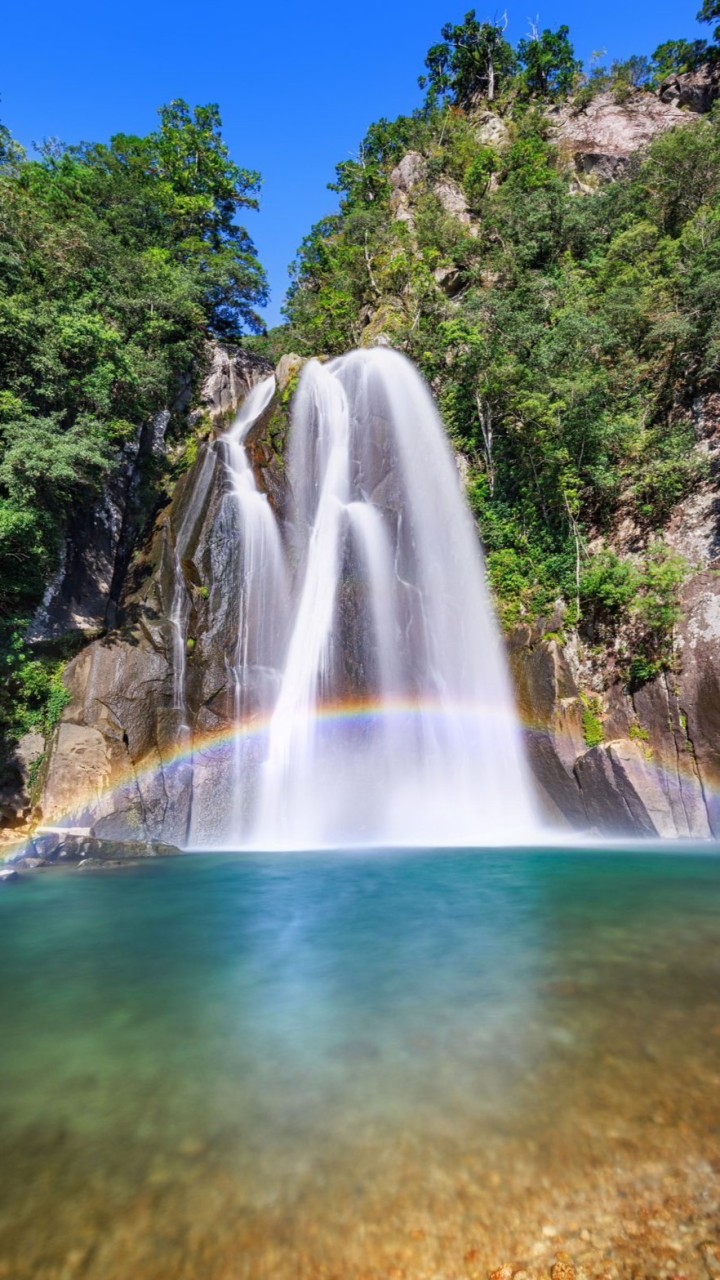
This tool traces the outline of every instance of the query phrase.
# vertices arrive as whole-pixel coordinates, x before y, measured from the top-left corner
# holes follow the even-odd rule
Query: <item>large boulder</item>
[[[706,113],[710,111],[720,92],[720,63],[707,63],[695,70],[670,77],[660,86],[659,95],[662,102],[698,113]]]
[[[644,837],[676,837],[678,833],[669,802],[652,761],[638,742],[620,740],[601,744],[586,752],[577,762],[576,770],[587,814],[592,825],[603,833]]]

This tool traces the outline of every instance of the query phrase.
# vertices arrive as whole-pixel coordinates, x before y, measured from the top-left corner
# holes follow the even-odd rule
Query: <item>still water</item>
[[[506,1261],[530,1275],[545,1275],[560,1247],[592,1275],[708,1276],[712,1271],[720,1160],[720,858],[689,853],[457,852],[191,856],[100,873],[55,870],[4,888],[0,900],[0,1276],[15,1280],[246,1280],[312,1278],[439,1280],[477,1276]]]

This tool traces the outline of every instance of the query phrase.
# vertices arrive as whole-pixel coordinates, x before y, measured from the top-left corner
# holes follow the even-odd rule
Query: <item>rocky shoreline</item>
[[[77,870],[118,868],[151,859],[179,856],[182,852],[177,847],[157,841],[113,841],[100,839],[87,832],[74,829],[46,829],[40,828],[19,846],[13,846],[0,863],[0,884],[17,883],[26,873],[52,867],[74,866]]]

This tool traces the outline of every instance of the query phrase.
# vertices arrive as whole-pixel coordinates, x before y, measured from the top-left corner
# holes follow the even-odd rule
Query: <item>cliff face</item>
[[[562,618],[514,630],[509,645],[521,712],[529,729],[528,740],[531,763],[548,810],[573,826],[582,825],[602,831],[666,837],[720,837],[720,501],[720,401],[713,394],[695,405],[699,449],[708,459],[708,476],[671,512],[665,531],[666,542],[684,557],[692,570],[681,590],[681,619],[674,638],[674,667],[630,693],[612,663],[612,655],[593,661],[576,634],[563,645],[547,634],[562,635]],[[618,549],[632,547],[640,532],[630,520],[619,526],[615,536]],[[600,742],[587,746],[589,710]]]
[[[147,545],[129,560],[138,525],[134,512],[134,480],[142,449],[159,447],[158,430],[129,457],[122,493],[109,495],[102,511],[85,516],[66,554],[66,565],[35,624],[39,641],[73,630],[107,632],[81,652],[65,673],[71,699],[47,753],[41,804],[43,822],[91,825],[98,835],[187,842],[194,832],[211,841],[232,783],[229,755],[206,747],[232,726],[234,705],[228,658],[238,648],[238,532],[221,454],[214,438],[204,442],[191,469],[182,476]],[[708,463],[702,481],[669,511],[662,532],[665,542],[686,558],[690,571],[682,590],[682,620],[675,629],[671,667],[631,692],[612,645],[596,645],[567,627],[562,610],[543,621],[514,627],[508,638],[509,655],[533,771],[550,820],[579,830],[669,838],[720,836],[720,525],[720,408],[714,395],[703,395],[692,410],[697,452]],[[650,141],[712,103],[719,89],[714,71],[675,79],[658,97],[640,92],[621,105],[609,94],[600,94],[582,112],[568,105],[550,112],[551,133],[576,196],[621,175]],[[414,254],[427,232],[428,198],[466,235],[479,240],[481,227],[461,183],[436,174],[426,155],[409,150],[390,171],[390,213]],[[199,411],[220,428],[270,366],[243,353],[215,348]],[[272,406],[257,425],[248,447],[257,484],[283,514],[283,417]],[[394,343],[398,315],[410,305],[403,291],[381,294],[365,239],[373,300],[359,312],[356,343]],[[457,265],[436,267],[425,283],[453,308],[468,285],[468,266],[459,259]],[[620,515],[610,536],[611,549],[631,557],[644,545],[645,533],[633,515]],[[473,123],[478,141],[502,154],[509,143],[508,124],[489,111]],[[478,283],[490,292],[494,281],[486,272]],[[183,668],[183,698],[179,700],[177,678]],[[296,367],[286,361],[280,384]]]
[[[121,594],[119,626],[83,649],[66,670],[65,682],[72,698],[51,741],[44,773],[41,806],[43,822],[91,826],[96,834],[116,838],[159,838],[183,844],[188,841],[193,805],[195,824],[211,830],[221,790],[229,784],[221,757],[206,771],[196,760],[194,789],[185,762],[200,742],[232,723],[232,692],[226,657],[236,645],[239,616],[236,530],[224,463],[214,437],[227,424],[255,382],[269,374],[270,365],[245,353],[215,348],[196,414],[211,419],[213,436],[200,446],[197,459],[177,484],[170,505],[161,512],[147,546],[136,555]],[[258,482],[277,501],[280,495],[278,441],[263,433],[272,419],[272,409],[258,425],[250,447]],[[178,689],[178,671],[183,670],[182,698]],[[204,805],[207,819],[197,812]]]

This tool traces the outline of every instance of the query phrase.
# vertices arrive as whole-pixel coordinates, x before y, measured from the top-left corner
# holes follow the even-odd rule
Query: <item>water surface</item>
[[[720,1155],[720,859],[687,853],[381,852],[334,855],[201,855],[99,873],[54,870],[2,890],[0,909],[0,1278],[117,1280],[434,1277],[477,1276],[506,1259],[538,1275],[561,1245],[592,1274],[631,1274],[626,1249],[653,1252],[653,1275],[707,1276],[704,1212],[713,1210]],[[665,1212],[661,1254],[646,1234]]]

